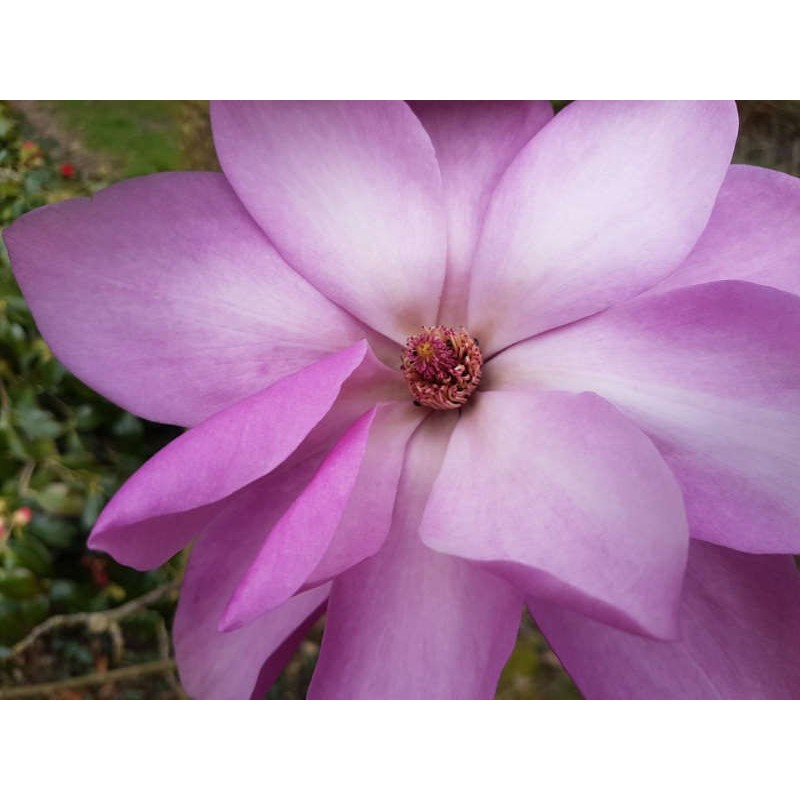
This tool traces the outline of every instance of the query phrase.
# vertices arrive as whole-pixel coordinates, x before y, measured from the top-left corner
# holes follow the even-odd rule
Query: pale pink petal
[[[520,150],[554,115],[549,101],[422,101],[410,104],[412,109],[422,122],[433,142],[443,181],[448,222],[447,274],[438,321],[457,327],[465,323],[469,288],[469,273],[473,255],[490,197],[502,174]]]
[[[800,179],[780,172],[752,166],[735,165],[730,167],[707,226],[693,250],[679,268],[655,287],[656,291],[723,279],[740,279],[762,284],[800,294]]]
[[[221,624],[223,629],[235,629],[283,603],[307,583],[322,583],[377,552],[388,535],[403,456],[408,438],[424,416],[409,402],[374,408],[358,420],[330,451],[307,486],[273,528],[233,595]]]
[[[409,438],[425,417],[425,409],[419,409],[406,401],[385,406],[379,409],[369,437],[364,458],[359,469],[354,488],[332,540],[322,559],[307,580],[310,585],[327,581],[380,549],[389,533],[406,448]]]
[[[513,647],[520,619],[521,597],[503,581],[462,560],[434,553],[419,542],[417,527],[431,485],[439,469],[455,417],[432,415],[412,437],[401,481],[392,530],[385,546],[378,554],[334,580],[320,655],[308,696],[321,699],[367,698],[386,699],[413,698],[493,698],[500,672]]]
[[[682,485],[692,536],[750,552],[800,552],[800,297],[750,283],[730,281],[699,285],[641,298],[592,318],[517,345],[493,360],[487,372],[489,384],[498,389],[541,388],[594,391],[610,400],[652,437]]]
[[[308,636],[315,624],[324,613],[325,605],[323,604],[316,612],[309,616],[301,626],[264,662],[253,690],[250,699],[260,700],[265,698],[266,694],[279,678],[288,665],[295,653]]]
[[[4,232],[12,267],[44,337],[67,368],[103,395],[139,416],[180,425],[191,425],[331,353],[365,337],[364,329],[287,266],[246,212],[222,175],[210,173],[167,173],[126,181],[100,192],[91,199],[75,199],[42,208],[25,215]]]
[[[733,102],[575,102],[562,111],[526,146],[505,173],[492,198],[473,266],[469,311],[469,330],[480,338],[486,355],[537,333],[597,312],[649,288],[682,262],[702,232],[727,169],[737,133],[737,114]]]
[[[192,550],[180,597],[173,630],[176,657],[183,686],[192,697],[207,699],[247,699],[259,691],[262,695],[277,677],[293,651],[300,634],[318,616],[330,588],[322,586],[299,595],[236,631],[220,634],[218,627],[227,602],[248,566],[256,556],[266,534],[313,472],[313,461],[294,467],[285,467],[241,491],[236,504],[230,503],[211,522]]]
[[[280,606],[300,588],[319,562],[332,539],[354,486],[376,411],[374,408],[358,420],[333,447],[305,488],[271,530],[236,589],[220,623],[220,630],[233,630],[255,619],[262,613]]]
[[[676,614],[688,547],[688,534],[680,491],[668,467],[647,437],[607,402],[592,394],[573,395],[561,392],[481,392],[464,412],[451,438],[444,463],[432,491],[420,529],[422,541],[438,551],[471,560],[500,574],[528,594],[545,597],[614,625],[663,638],[674,636]]]
[[[411,330],[435,320],[444,278],[446,255],[446,226],[439,170],[429,137],[410,109],[402,102],[222,102],[212,105],[213,132],[220,163],[239,197],[288,262],[329,298],[387,336],[403,342]]]
[[[680,614],[681,640],[673,642],[658,642],[619,631],[543,601],[529,602],[532,614],[569,673],[588,699],[800,699],[800,576],[791,556],[753,556],[698,542],[692,543]]]
[[[385,399],[391,399],[391,393],[404,388],[393,372],[373,358],[364,341],[324,359],[211,417],[171,442],[125,483],[101,514],[90,537],[89,546],[111,553],[116,560],[143,570],[155,567],[186,545],[219,509],[217,505],[246,485],[267,474],[285,461],[326,415],[330,418],[322,436],[319,426],[314,434],[323,448],[336,432],[327,428],[339,426],[354,412],[356,417],[374,404],[374,393],[383,391]],[[352,400],[339,405],[337,401],[346,394],[348,380],[371,382],[373,395],[357,392],[363,406],[359,411]],[[328,414],[336,402],[337,414]]]

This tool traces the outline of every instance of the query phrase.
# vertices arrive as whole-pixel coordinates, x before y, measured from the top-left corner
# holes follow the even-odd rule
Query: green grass
[[[131,177],[159,171],[181,169],[183,164],[179,118],[180,101],[149,101],[53,101],[52,110],[63,126],[79,137],[89,150],[107,157],[120,177]]]

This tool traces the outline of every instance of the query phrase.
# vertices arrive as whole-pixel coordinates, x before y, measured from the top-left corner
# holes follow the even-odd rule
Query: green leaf
[[[112,431],[115,436],[122,437],[126,437],[141,436],[144,428],[142,421],[129,413],[125,411],[117,420],[112,427]]]
[[[28,438],[34,441],[41,439],[52,439],[61,435],[63,428],[61,424],[57,422],[51,413],[40,408],[35,407],[23,407],[15,410],[15,417],[18,426]]]
[[[25,599],[34,596],[38,591],[39,587],[36,577],[30,570],[23,567],[17,567],[10,570],[0,570],[0,594],[13,599]]]
[[[64,549],[70,546],[74,539],[77,532],[74,524],[62,519],[55,518],[46,514],[39,513],[34,515],[29,531],[48,546],[59,549]]]
[[[16,565],[27,568],[37,575],[49,578],[52,570],[52,557],[44,544],[32,536],[25,536],[14,539],[9,543],[8,548]]]
[[[44,620],[49,610],[49,599],[44,595],[38,595],[25,600],[16,600],[0,596],[0,643],[6,645],[12,645],[24,637],[30,629]]]
[[[51,181],[52,175],[49,169],[41,168],[32,170],[25,175],[24,182],[25,191],[29,194],[37,194]]]
[[[91,487],[85,501],[81,518],[81,524],[88,529],[93,526],[105,502],[105,498],[96,487]]]
[[[83,502],[82,498],[65,483],[57,482],[49,485],[37,495],[37,501],[44,510],[53,514],[65,516],[79,516],[82,510]]]

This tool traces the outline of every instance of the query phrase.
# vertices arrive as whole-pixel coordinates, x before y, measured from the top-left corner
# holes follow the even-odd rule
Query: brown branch
[[[180,586],[180,578],[169,583],[160,586],[118,607],[104,611],[94,612],[82,612],[65,615],[58,615],[51,617],[31,630],[29,634],[12,647],[10,653],[6,658],[9,659],[19,655],[40,637],[56,629],[81,625],[85,625],[91,633],[102,633],[107,631],[119,621],[137,611],[154,603]]]
[[[165,672],[172,672],[175,668],[175,661],[170,659],[149,662],[104,672],[96,672],[52,682],[34,684],[0,690],[0,700],[7,699],[21,699],[33,697],[40,695],[50,695],[61,690],[79,688],[125,680],[129,680]]]

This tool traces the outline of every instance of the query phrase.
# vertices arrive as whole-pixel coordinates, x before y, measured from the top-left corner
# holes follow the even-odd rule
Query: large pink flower
[[[121,183],[88,200],[73,200],[27,214],[5,234],[13,267],[45,337],[61,360],[87,383],[135,414],[191,428],[132,476],[103,512],[89,542],[130,566],[151,569],[194,540],[174,630],[182,681],[197,697],[251,697],[273,681],[310,624],[326,609],[327,623],[311,697],[490,697],[512,647],[525,601],[579,687],[590,697],[787,697],[800,695],[800,582],[791,555],[800,545],[800,181],[768,170],[728,166],[738,127],[733,103],[574,103],[555,117],[544,103],[222,103],[211,111],[222,174],[163,174]]]

